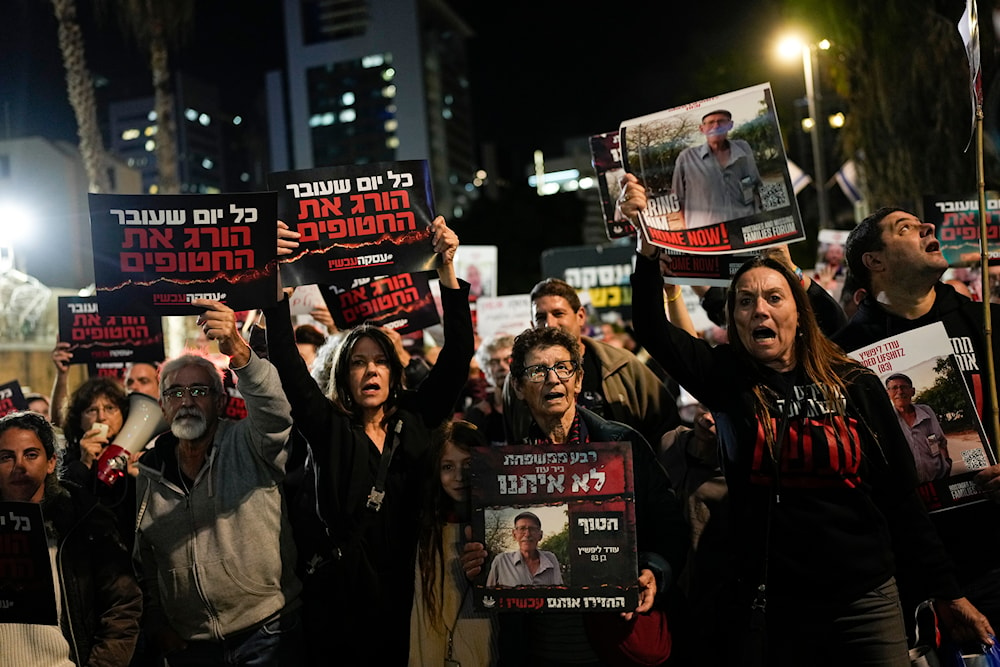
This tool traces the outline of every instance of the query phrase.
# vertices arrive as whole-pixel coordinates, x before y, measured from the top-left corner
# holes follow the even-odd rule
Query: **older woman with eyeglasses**
[[[609,421],[576,404],[576,397],[581,390],[583,373],[580,347],[573,336],[557,328],[528,329],[515,338],[510,366],[510,381],[517,398],[525,403],[532,418],[525,444],[557,449],[578,447],[589,442],[628,442],[632,443],[636,509],[636,534],[639,552],[640,586],[638,613],[650,611],[656,597],[669,583],[671,571],[679,569],[686,548],[683,522],[665,470],[658,464],[652,449],[642,435],[625,424]],[[501,663],[523,651],[525,637],[531,637],[531,656],[516,658],[523,664],[603,664],[589,641],[582,614],[519,616],[514,624],[501,617],[500,647]],[[463,559],[467,576],[473,577],[479,574],[487,554],[482,544],[469,543]]]

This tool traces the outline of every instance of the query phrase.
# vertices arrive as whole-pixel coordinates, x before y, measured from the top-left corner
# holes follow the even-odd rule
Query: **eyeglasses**
[[[518,526],[514,528],[514,532],[523,533],[531,533],[540,532],[541,530],[540,528],[533,526]]]
[[[116,405],[110,404],[110,405],[91,407],[84,410],[83,414],[91,418],[96,418],[102,413],[106,415],[112,415],[120,412],[120,408]]]
[[[558,362],[552,366],[547,366],[543,364],[533,365],[526,368],[523,372],[523,376],[531,382],[543,382],[548,376],[549,371],[553,371],[560,380],[568,379],[577,373],[580,365],[574,361],[568,360]]]
[[[170,400],[181,400],[185,395],[189,395],[193,398],[198,398],[205,397],[214,391],[211,387],[203,385],[194,385],[192,386],[181,386],[168,388],[162,392],[163,398]]]

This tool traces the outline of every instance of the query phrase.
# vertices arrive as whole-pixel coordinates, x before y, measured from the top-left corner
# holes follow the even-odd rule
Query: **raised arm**
[[[277,372],[270,362],[260,359],[250,348],[237,328],[235,314],[231,309],[220,302],[200,299],[195,299],[192,304],[206,309],[198,320],[209,339],[218,341],[220,352],[230,357],[230,367],[239,379],[238,385],[240,393],[246,402],[247,418],[240,424],[247,429],[248,436],[260,455],[283,470],[284,462],[284,447],[291,430],[291,409],[280,382]]]

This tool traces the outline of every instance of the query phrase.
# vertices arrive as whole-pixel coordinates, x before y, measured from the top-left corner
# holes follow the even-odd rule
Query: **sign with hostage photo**
[[[474,601],[481,608],[501,611],[560,612],[634,611],[638,603],[637,564],[631,444],[627,443],[587,443],[578,447],[545,449],[537,446],[509,446],[474,449],[472,461],[472,523],[475,540],[484,543],[490,556],[473,586]],[[533,572],[523,562],[539,563]]]
[[[624,171],[634,174],[647,191],[647,208],[638,217],[642,234],[649,243],[682,252],[715,254],[748,251],[804,239],[803,227],[793,190],[769,84],[763,84],[623,122],[620,127]]]

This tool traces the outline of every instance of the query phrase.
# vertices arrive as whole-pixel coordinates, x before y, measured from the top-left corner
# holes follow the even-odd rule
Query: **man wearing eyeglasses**
[[[513,535],[518,550],[498,554],[491,566],[487,581],[487,587],[510,587],[522,585],[551,586],[563,585],[563,581],[559,562],[554,553],[538,549],[538,545],[544,535],[539,517],[531,512],[524,511],[515,517]]]
[[[241,665],[245,664],[300,665],[301,628],[298,619],[300,583],[293,570],[295,558],[289,523],[283,509],[282,485],[291,423],[290,408],[273,365],[254,354],[238,332],[234,312],[220,302],[198,299],[192,304],[207,309],[198,320],[208,338],[218,341],[220,351],[230,357],[230,369],[238,376],[240,389],[247,403],[248,417],[238,421],[221,420],[227,400],[218,368],[205,357],[189,354],[164,363],[160,377],[160,405],[171,431],[155,438],[153,448],[139,462],[136,547],[140,577],[146,599],[146,631],[170,665]]]
[[[720,109],[704,114],[699,129],[707,141],[703,144],[684,149],[676,159],[672,182],[672,192],[679,198],[686,228],[693,229],[752,215],[762,210],[760,190],[762,180],[755,162],[753,150],[745,140],[727,138],[734,125],[731,111]]]

